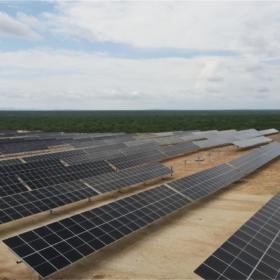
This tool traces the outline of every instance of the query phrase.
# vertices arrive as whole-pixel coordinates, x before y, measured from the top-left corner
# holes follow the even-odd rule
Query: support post
[[[173,171],[173,166],[171,164],[171,171]],[[172,172],[171,175],[172,177]]]
[[[50,211],[50,215],[52,215],[52,208]]]
[[[185,162],[185,172],[186,170],[186,160]]]
[[[198,158],[198,166],[199,168],[199,163],[200,161],[198,156]]]
[[[91,198],[88,198],[89,203],[91,200]]]
[[[43,279],[39,274],[39,280],[43,280]]]
[[[145,181],[143,184],[145,185]]]

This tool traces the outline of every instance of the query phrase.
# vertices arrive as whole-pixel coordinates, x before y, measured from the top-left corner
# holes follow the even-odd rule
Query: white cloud
[[[16,14],[20,21],[28,25],[29,26],[34,28],[40,31],[45,31],[45,28],[40,21],[32,16],[29,16],[23,13],[19,12]]]
[[[43,38],[42,37],[32,30],[28,25],[21,22],[15,20],[5,13],[1,12],[0,13],[0,36],[5,36],[21,38],[34,41],[40,40]]]
[[[159,108],[182,109],[205,108],[210,109],[221,108],[240,108],[240,106],[247,106],[244,108],[274,108],[280,105],[280,98],[279,93],[280,83],[277,78],[280,69],[279,65],[268,65],[264,63],[257,63],[266,73],[274,78],[265,84],[247,71],[247,65],[254,63],[247,57],[218,57],[210,56],[196,57],[192,59],[176,58],[148,59],[140,59],[136,60],[130,59],[114,58],[101,54],[91,54],[83,52],[65,51],[60,51],[49,49],[43,49],[5,53],[0,53],[1,66],[0,71],[1,84],[0,89],[0,98],[8,107],[10,101],[20,102],[28,107],[37,107],[60,108],[64,106],[71,108],[96,109],[102,108],[113,109],[136,109]],[[214,84],[208,80],[208,74],[216,76],[216,72],[225,78],[223,82]],[[236,70],[233,73],[230,67]]]
[[[218,76],[212,76],[208,78],[208,81],[216,82],[220,82],[224,80],[222,77]]]
[[[75,27],[72,35],[83,38],[87,38],[84,32],[78,32],[74,30],[87,30],[98,41],[103,42],[108,41],[118,43],[126,43],[138,48],[169,48],[184,49],[190,51],[231,51],[252,54],[258,56],[271,56],[280,55],[280,23],[278,19],[280,11],[280,2],[272,2],[220,1],[212,2],[198,1],[168,2],[164,1],[156,2],[112,1],[56,1],[58,14],[46,14],[53,33],[61,35],[64,31],[69,36],[69,26]]]

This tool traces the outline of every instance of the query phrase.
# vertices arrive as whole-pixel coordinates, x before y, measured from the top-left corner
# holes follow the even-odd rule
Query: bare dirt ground
[[[199,265],[280,189],[280,175],[278,171],[280,166],[280,158],[272,161],[246,177],[197,202],[190,205],[123,239],[61,271],[47,278],[51,279],[195,279],[200,279],[192,271]],[[147,183],[127,188],[120,193],[116,192],[96,198],[90,202],[84,201],[54,210],[51,216],[47,212],[15,222],[0,226],[0,240],[44,225],[52,222],[121,198],[193,173],[198,172],[198,162],[191,161],[187,163],[186,172],[183,164],[174,166],[175,175],[151,181]],[[23,263],[16,264],[17,259],[4,244],[0,242],[0,277],[12,279],[38,279],[38,275]],[[228,161],[249,152],[254,149],[233,152],[231,147],[228,156],[226,151],[220,153],[220,158],[217,153],[211,156],[211,163],[206,157],[204,162],[200,162],[200,171]],[[167,160],[163,164],[167,166],[205,154],[210,150],[205,151]]]

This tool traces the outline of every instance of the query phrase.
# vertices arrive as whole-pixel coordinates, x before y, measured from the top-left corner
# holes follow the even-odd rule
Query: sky
[[[280,1],[107,1],[82,1],[48,0],[26,1],[0,0],[0,108],[59,110],[137,110],[158,109],[181,110],[265,109],[280,109]]]

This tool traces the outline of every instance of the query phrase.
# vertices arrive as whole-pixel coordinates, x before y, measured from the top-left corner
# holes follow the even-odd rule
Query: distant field
[[[138,132],[142,133],[147,132],[158,132],[182,130],[210,130],[215,129],[219,130],[234,129],[239,130],[253,128],[259,130],[273,128],[280,130],[280,110],[263,110],[219,111],[165,111],[156,110],[152,111],[0,111],[0,130],[34,130],[53,131],[58,132],[62,131],[67,132],[120,132],[133,133]]]

